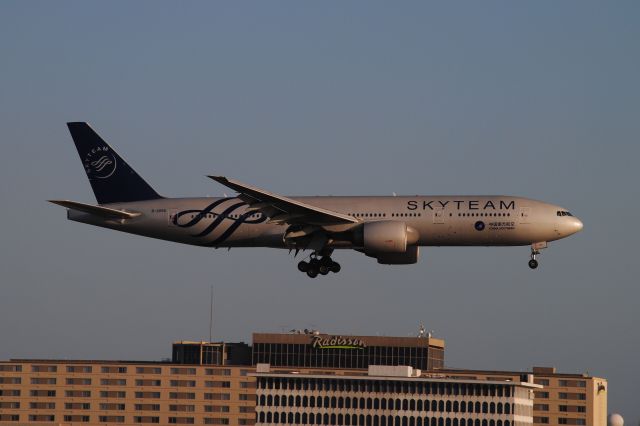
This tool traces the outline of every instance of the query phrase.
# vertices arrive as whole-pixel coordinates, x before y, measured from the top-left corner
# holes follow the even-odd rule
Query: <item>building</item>
[[[331,381],[330,377],[348,376],[351,384],[360,379],[400,383],[421,382],[425,393],[425,382],[434,383],[455,384],[502,385],[508,381],[512,383],[531,382],[522,375],[533,375],[533,383],[543,387],[534,389],[531,421],[535,424],[600,426],[606,424],[607,383],[605,379],[578,374],[560,374],[553,369],[536,367],[530,372],[481,371],[444,368],[444,341],[428,337],[406,338],[359,336],[334,336],[316,333],[294,333],[290,334],[254,334],[253,347],[243,343],[176,342],[173,346],[173,359],[167,362],[71,360],[17,360],[0,361],[0,425],[68,425],[204,424],[252,425],[260,419],[259,412],[268,413],[256,394],[256,380],[266,374],[279,374],[296,382],[296,377]],[[424,399],[405,396],[410,413],[394,408],[400,418],[406,417],[408,422],[436,418],[430,415],[441,411],[440,406],[424,414]],[[380,379],[380,373],[369,373],[376,366],[413,368],[413,375],[404,379]],[[442,400],[446,414],[448,401],[459,406],[466,396],[453,394]],[[258,360],[273,360],[268,372],[257,370]],[[460,416],[438,416],[444,421],[469,420],[458,407]],[[380,425],[384,415],[389,426],[390,405],[387,398],[386,412],[376,414]],[[345,391],[350,398],[361,398],[357,391]],[[374,423],[373,412],[363,413],[365,425],[369,414]],[[517,419],[493,418],[503,423]],[[291,415],[303,414],[303,406]],[[419,400],[423,403],[422,412],[417,409]],[[410,408],[413,399],[416,409]]]
[[[177,364],[222,365],[251,365],[252,350],[250,344],[242,343],[207,342],[201,341],[197,342],[189,341],[181,341],[173,343],[172,352],[172,362]]]
[[[277,367],[326,368],[366,369],[370,365],[410,366],[417,369],[426,370],[444,367],[444,340],[430,337],[397,337],[329,335],[316,332],[300,332],[296,333],[276,334],[253,333],[253,366],[262,363]]]
[[[154,362],[29,360],[13,360],[0,363],[0,424],[40,425],[171,424],[253,425],[255,417],[255,378],[247,375],[255,370],[250,367],[205,366]]]
[[[534,383],[544,386],[543,388],[535,391],[535,399],[533,415],[534,424],[545,425],[578,425],[597,426],[606,424],[607,408],[607,397],[608,385],[606,379],[582,374],[574,374],[558,373],[555,368],[545,367],[533,367]],[[483,380],[492,380],[502,378],[508,378],[514,380],[522,373],[517,372],[452,369],[439,369],[441,373],[451,377],[468,378]]]
[[[272,372],[267,364],[258,364],[257,369],[257,425],[293,424],[297,425],[378,426],[523,426],[532,424],[534,397],[533,391],[543,386],[533,384],[533,376],[523,375],[530,381],[455,379],[430,376],[408,366],[369,366],[367,373],[353,371],[338,375],[311,371]]]

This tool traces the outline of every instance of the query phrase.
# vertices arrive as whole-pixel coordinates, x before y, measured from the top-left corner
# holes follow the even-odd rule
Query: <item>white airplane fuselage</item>
[[[521,197],[499,196],[339,196],[295,197],[290,198],[327,209],[356,217],[363,223],[382,221],[402,221],[418,232],[417,246],[519,246],[554,241],[576,233],[582,229],[582,222],[574,216],[558,214],[568,211],[559,206]],[[192,245],[214,247],[260,247],[289,248],[283,239],[288,225],[271,223],[259,213],[245,217],[248,205],[235,197],[223,198],[174,198],[105,205],[113,209],[140,212],[140,216],[126,221],[106,219],[73,210],[69,210],[69,219],[134,234]],[[330,248],[360,248],[351,243],[336,239],[327,243]],[[338,233],[358,226],[358,224],[324,226]]]

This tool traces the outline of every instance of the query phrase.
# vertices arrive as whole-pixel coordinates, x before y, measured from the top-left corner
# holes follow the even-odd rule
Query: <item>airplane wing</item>
[[[110,208],[66,200],[47,200],[50,202],[65,207],[65,208],[79,211],[106,218],[111,219],[131,219],[142,215],[138,212],[128,212]]]
[[[271,223],[307,224],[312,225],[330,225],[354,223],[359,223],[358,219],[348,215],[325,209],[273,193],[221,176],[207,176],[212,179],[238,192],[240,199],[248,203],[251,208],[266,215]]]

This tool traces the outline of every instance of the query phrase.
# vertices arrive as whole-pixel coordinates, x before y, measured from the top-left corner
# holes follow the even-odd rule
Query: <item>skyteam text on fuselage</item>
[[[567,237],[581,230],[583,223],[562,207],[525,198],[509,196],[362,196],[285,197],[221,176],[208,176],[213,180],[237,192],[238,196],[219,198],[166,198],[161,196],[136,173],[86,122],[72,122],[68,126],[98,203],[94,205],[65,200],[50,201],[67,208],[70,220],[144,236],[187,244],[214,248],[265,247],[295,250],[310,250],[309,260],[298,262],[298,269],[311,277],[339,271],[342,267],[330,257],[336,249],[352,249],[376,259],[378,263],[391,265],[412,264],[419,260],[419,246],[531,246],[529,267],[535,269],[538,265],[537,256],[547,243]]]

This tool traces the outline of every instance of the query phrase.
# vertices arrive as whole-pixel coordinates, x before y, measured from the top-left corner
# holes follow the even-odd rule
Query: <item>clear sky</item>
[[[609,409],[621,412],[632,425],[640,420],[637,398],[640,343],[640,290],[637,279],[640,133],[640,3],[636,1],[426,2],[91,2],[7,1],[0,3],[0,193],[3,208],[0,217],[0,357],[158,359],[169,356],[172,340],[208,338],[210,285],[215,286],[215,338],[250,341],[252,331],[275,331],[309,327],[336,333],[407,335],[416,332],[421,321],[447,342],[446,364],[453,367],[525,370],[535,365],[554,366],[565,372],[587,372],[610,379]],[[586,223],[583,232],[544,250],[538,271],[528,270],[529,248],[426,248],[418,265],[387,267],[357,253],[336,253],[344,271],[312,281],[298,271],[285,251],[262,249],[215,251],[137,237],[66,221],[64,209],[44,202],[52,197],[95,202],[64,122],[88,121],[161,193],[167,196],[219,196],[226,190],[205,177],[209,173],[224,174],[282,194],[510,194],[540,199],[567,207]]]

